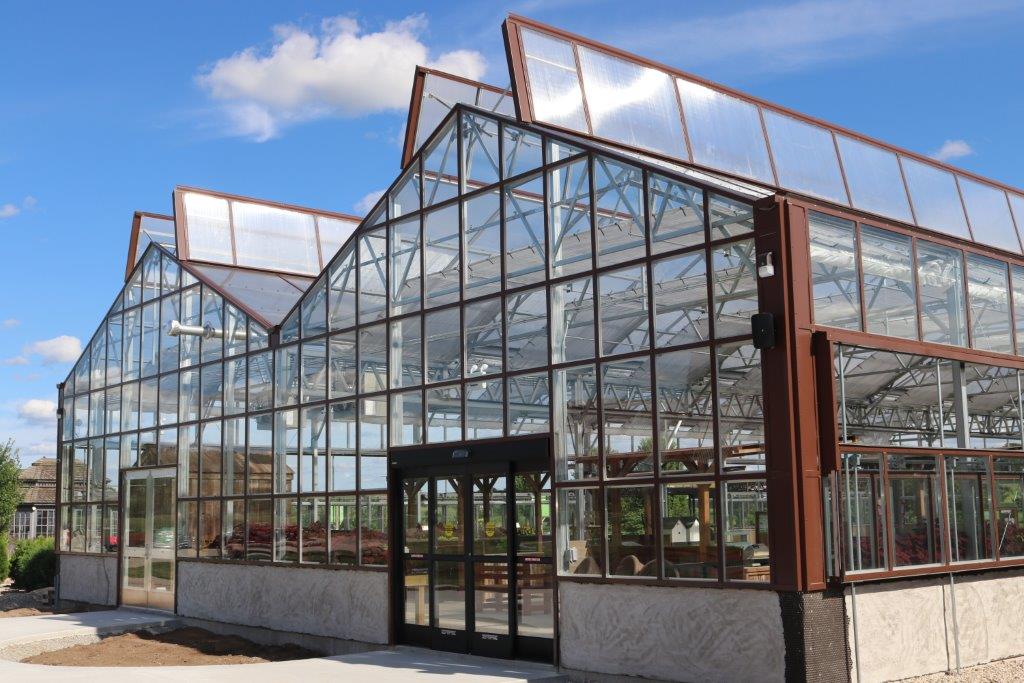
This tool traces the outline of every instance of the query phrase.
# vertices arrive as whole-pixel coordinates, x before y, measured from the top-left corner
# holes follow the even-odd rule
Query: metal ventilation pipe
[[[173,337],[186,336],[197,336],[205,339],[218,338],[224,338],[224,330],[215,328],[208,323],[202,326],[184,325],[178,320],[173,320],[168,325],[167,330],[167,334]],[[244,330],[236,330],[232,335],[234,341],[245,341],[248,333]]]

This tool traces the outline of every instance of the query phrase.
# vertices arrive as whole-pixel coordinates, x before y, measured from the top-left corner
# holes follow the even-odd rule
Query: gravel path
[[[47,604],[47,598],[44,592],[26,592],[18,590],[12,588],[10,578],[0,585],[0,618],[27,616],[52,612],[51,608]]]
[[[951,674],[941,673],[905,679],[900,683],[999,683],[1024,681],[1024,657],[1016,657],[971,667],[963,668],[959,674]]]

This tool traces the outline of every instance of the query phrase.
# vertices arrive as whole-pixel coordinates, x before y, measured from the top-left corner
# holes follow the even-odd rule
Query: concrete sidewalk
[[[371,681],[375,683],[444,681],[454,683],[477,681],[484,683],[566,680],[551,666],[450,654],[405,647],[331,657],[271,663],[213,666],[163,667],[59,667],[20,663],[12,658],[92,640],[98,637],[143,628],[171,628],[181,623],[175,616],[121,609],[107,611],[0,619],[0,658],[0,676],[0,680],[33,683],[40,681],[103,681],[109,683],[136,681],[237,681],[247,683],[266,681]]]

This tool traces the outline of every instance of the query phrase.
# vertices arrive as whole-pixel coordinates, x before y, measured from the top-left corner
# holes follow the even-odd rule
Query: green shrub
[[[7,533],[5,532],[0,533],[0,584],[9,577],[10,564],[10,559],[8,555],[8,545],[9,541]]]
[[[13,579],[16,588],[30,591],[53,585],[56,563],[53,538],[43,538],[20,540],[16,546],[12,557],[10,574]]]

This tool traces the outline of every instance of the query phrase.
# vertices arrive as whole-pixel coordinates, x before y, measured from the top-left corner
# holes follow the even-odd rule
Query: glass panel
[[[1021,449],[1021,394],[1017,370],[977,364],[964,364],[963,370],[958,373],[958,365],[954,364],[952,378],[943,377],[946,382],[963,380],[969,430],[969,442],[963,446],[980,449]]]
[[[457,140],[454,120],[452,120],[436,135],[423,155],[424,181],[424,205],[429,206],[450,199],[458,194],[458,159]],[[422,134],[417,129],[417,135]]]
[[[863,225],[861,232],[861,261],[863,272],[864,301],[868,332],[911,339],[918,338],[917,319],[917,304],[911,239],[899,234]]]
[[[161,373],[177,369],[179,362],[179,337],[168,334],[172,321],[180,320],[179,304],[180,300],[177,294],[161,299],[160,347],[159,354],[159,364]]]
[[[588,161],[583,159],[547,171],[548,197],[548,225],[550,237],[551,275],[557,277],[590,270],[593,266],[592,259],[590,175]],[[538,224],[538,235],[543,229],[543,224]]]
[[[141,371],[143,378],[158,373],[158,356],[160,335],[159,302],[153,302],[142,307],[141,332]]]
[[[461,377],[461,334],[460,309],[455,307],[427,313],[425,317],[425,331],[426,339],[425,350],[426,382],[436,382]]]
[[[646,256],[646,222],[644,214],[643,177],[640,169],[622,164],[603,157],[595,157],[594,179],[594,192],[596,207],[596,230],[598,250],[598,266],[604,266]]]
[[[606,491],[608,525],[607,530],[609,576],[634,576],[657,577],[654,513],[654,488],[650,486],[637,487],[610,487]]]
[[[157,422],[158,390],[158,379],[154,377],[141,382],[139,424],[141,428],[146,428],[155,426]]]
[[[387,327],[383,324],[358,329],[359,345],[359,389],[364,392],[384,391],[387,387]]]
[[[301,563],[322,564],[327,563],[327,535],[326,528],[327,516],[326,499],[321,497],[315,498],[304,498],[299,500],[299,527],[301,538],[301,552],[300,559]]]
[[[843,531],[843,544],[845,551],[845,566],[847,571],[857,571],[886,568],[887,545],[881,459],[879,455],[843,454],[840,481],[842,501],[840,509]]]
[[[273,526],[273,501],[269,499],[247,499],[246,505],[247,550],[246,559],[252,561],[268,561],[272,559],[273,539],[274,535]]]
[[[195,286],[182,292],[181,297],[181,323],[185,326],[202,326],[202,304],[200,286]],[[184,335],[179,337],[180,353],[180,363],[182,367],[194,365],[198,365],[200,361],[200,345],[202,340],[200,336]],[[126,328],[128,324],[128,314],[126,314]]]
[[[459,301],[461,280],[460,257],[459,210],[457,204],[452,204],[444,208],[427,213],[424,218],[424,230],[425,308]]]
[[[390,240],[389,245],[390,253],[391,311],[392,315],[399,315],[419,310],[421,299],[421,233],[419,216],[390,226]]]
[[[359,320],[362,324],[385,318],[386,276],[386,238],[384,230],[378,230],[362,235],[359,239],[359,292],[358,296]]]
[[[507,372],[541,366],[548,364],[548,333],[547,294],[544,287],[506,296],[505,304],[506,310],[506,346]]]
[[[857,330],[861,329],[860,312],[861,308],[857,258],[856,227],[854,222],[815,212],[809,212],[808,219],[814,304],[814,321],[818,324]]]
[[[465,565],[461,562],[434,562],[434,569],[433,619],[435,627],[445,629],[465,630],[466,626],[466,604]]]
[[[724,472],[761,471],[765,466],[765,444],[763,390],[760,351],[747,341],[717,347],[718,440]]]
[[[516,567],[516,575],[517,635],[530,637],[553,638],[554,625],[553,604],[554,582],[551,565],[532,563],[519,563]]]
[[[774,179],[758,108],[752,104],[691,81],[676,79],[690,138],[694,162],[772,184]]]
[[[750,240],[726,244],[716,248],[712,251],[713,275],[713,291],[715,312],[714,321],[714,336],[718,338],[750,333],[750,317],[759,310],[754,259],[754,242]]]
[[[218,559],[222,558],[221,537],[221,505],[219,500],[206,500],[198,502],[199,518],[197,542],[199,557]]]
[[[423,396],[421,390],[412,392],[394,393],[390,395],[391,415],[391,431],[390,446],[405,446],[419,444],[423,442]]]
[[[955,177],[943,169],[902,156],[901,160],[918,225],[966,239],[971,239]]]
[[[323,400],[327,398],[327,375],[326,340],[321,339],[320,341],[302,344],[301,355],[301,399],[302,403]]]
[[[678,106],[670,77],[664,72],[610,56],[605,53],[581,46],[578,48],[581,72],[594,134],[626,145],[648,149],[679,158],[687,158]]]
[[[568,42],[523,28],[520,33],[522,38],[527,72],[530,83],[531,103],[534,117],[538,120],[580,132],[587,132],[587,125],[584,113],[582,93],[577,73],[572,45]]]
[[[650,207],[652,252],[658,253],[699,244],[705,240],[704,225],[704,192],[699,188],[653,174],[649,174],[649,185],[648,190]]]
[[[464,192],[470,188],[477,188],[497,182],[500,176],[498,121],[462,112],[461,119],[462,152],[463,156],[462,175]]]
[[[502,304],[500,296],[466,304],[464,310],[464,339],[466,359],[464,370],[465,378],[474,378],[479,376],[500,373],[503,366],[503,349]]]
[[[602,274],[599,279],[600,296],[599,303],[602,356],[631,352],[649,348],[649,328],[646,268],[642,265]]]
[[[418,554],[429,552],[429,526],[428,479],[403,479],[401,488],[403,497],[402,522],[404,545],[404,552]]]
[[[245,412],[246,406],[246,357],[241,357],[228,361],[224,365],[225,376],[224,385],[225,392],[224,401],[224,411],[225,415],[239,414]]]
[[[527,472],[515,474],[515,511],[516,551],[519,556],[530,555],[550,557],[552,552],[551,521],[551,478],[548,472]]]
[[[391,323],[390,331],[391,335],[390,348],[390,388],[397,388],[422,384],[422,366],[421,319],[419,315],[399,320]]]
[[[298,507],[297,500],[290,498],[276,499],[274,503],[275,510],[274,517],[274,547],[273,560],[279,562],[296,562],[299,558],[299,546]]]
[[[469,440],[501,437],[503,433],[504,419],[504,407],[503,384],[502,379],[489,379],[485,381],[468,382],[464,385],[466,409],[466,433],[465,438]]]
[[[385,396],[373,398],[365,398],[360,401],[359,430],[359,462],[360,488],[364,490],[371,489],[382,489],[386,487],[387,412],[388,408]]]
[[[849,203],[838,161],[834,140],[829,130],[783,115],[769,109],[763,109],[764,119],[780,186],[843,204]]]
[[[121,382],[122,361],[122,336],[123,324],[121,315],[114,315],[107,320],[106,331],[107,358],[106,365],[106,384],[111,385]]]
[[[652,265],[653,295],[655,311],[655,346],[663,347],[709,340],[709,311],[706,255],[704,251],[697,251],[656,261]]]
[[[360,495],[360,534],[361,564],[365,566],[385,566],[388,561],[388,530],[387,523],[388,515],[386,494],[364,495]]]
[[[498,189],[476,195],[463,202],[464,238],[464,247],[466,265],[465,280],[465,296],[469,297],[496,292],[500,289],[502,256],[500,203]]]
[[[1012,324],[1010,310],[1007,263],[975,254],[967,254],[967,284],[970,312],[972,346],[977,349],[1012,354],[1014,349]]]
[[[989,559],[993,557],[991,508],[992,500],[988,474],[988,459],[972,457],[945,457],[947,513],[951,561],[956,562]]]
[[[851,196],[852,205],[857,208],[909,223],[913,221],[897,157],[893,153],[863,142],[837,134],[836,137]]]
[[[474,598],[474,628],[477,633],[505,635],[509,634],[509,581],[507,564],[478,562],[474,564],[474,579],[475,583]]]
[[[594,575],[598,576],[602,575],[603,542],[604,538],[600,490],[595,488],[560,488],[556,490],[558,509],[558,523],[557,548],[559,556],[559,574],[568,575]]]
[[[247,327],[247,316],[234,306],[226,303],[225,310],[225,327],[224,334],[225,356],[230,357],[246,352],[246,343],[248,338]]]
[[[332,496],[329,502],[330,556],[330,564],[355,565],[358,559],[356,550],[358,533],[357,520],[357,504],[355,496]]]
[[[417,159],[390,194],[390,218],[393,219],[408,215],[413,213],[421,208],[420,193],[419,163]]]
[[[327,329],[326,292],[326,279],[322,279],[313,285],[301,302],[301,333],[303,337],[310,337],[325,333]]]
[[[553,401],[554,413],[553,432],[556,436],[554,446],[556,477],[558,481],[570,481],[597,478],[599,469],[598,446],[597,380],[594,365],[555,370],[553,374]]]
[[[234,559],[241,560],[245,558],[244,500],[226,500],[223,505],[222,520],[223,554],[224,559]]]
[[[1003,558],[1024,556],[1024,458],[994,458],[995,480],[995,499],[999,556]]]
[[[403,584],[405,593],[404,604],[404,623],[419,626],[429,626],[429,611],[427,607],[427,602],[429,594],[428,569],[428,562],[424,560],[415,560],[403,558]]]
[[[356,331],[333,335],[329,338],[330,364],[330,376],[329,381],[331,398],[354,395],[357,391],[356,372]]]
[[[505,555],[509,552],[507,521],[508,517],[507,500],[507,480],[505,476],[485,476],[473,476],[473,504],[474,536],[473,555]]]
[[[544,280],[546,267],[543,182],[542,176],[538,175],[504,187],[503,196],[504,206],[505,274],[506,286],[511,288],[535,283]]]
[[[574,280],[551,285],[552,362],[557,363],[588,359],[595,357],[595,347],[596,337],[593,280],[590,276]]]
[[[426,417],[427,439],[428,443],[433,443],[462,440],[462,405],[461,388],[457,386],[451,386],[426,390]]]
[[[221,297],[205,286],[202,292],[202,323],[204,327],[210,327],[216,331],[221,331],[220,335],[209,336],[204,335],[201,344],[201,359],[204,363],[222,358],[223,353],[222,346],[223,342],[222,333],[224,327],[223,316],[223,301]]]
[[[922,339],[926,341],[962,346],[966,346],[966,313],[965,309],[962,253],[958,250],[922,241],[917,241],[917,271],[920,287]]]
[[[542,165],[542,141],[540,135],[508,125],[503,125],[503,152],[504,158],[503,163],[504,177],[509,178],[536,169]]]
[[[222,479],[223,490],[222,494],[226,496],[237,495],[244,495],[245,491],[246,454],[246,418],[236,418],[224,421],[224,433]]]
[[[220,263],[233,263],[229,207],[227,200],[217,197],[185,191],[182,195],[185,210],[187,225],[188,254],[191,259],[212,261]]]
[[[717,579],[720,572],[718,553],[718,532],[716,519],[717,493],[714,482],[680,482],[663,486],[662,509],[662,525],[665,578]]]
[[[653,470],[652,401],[650,358],[644,357],[606,362],[601,367],[601,375],[604,449],[607,477],[614,478],[649,474]]]
[[[713,473],[715,469],[713,422],[714,401],[712,391],[711,360],[709,347],[658,354],[655,359],[660,459],[662,471],[666,473]]]
[[[272,357],[270,352],[266,352],[249,356],[248,363],[248,404],[250,412],[272,407],[271,399],[273,370]]]
[[[321,405],[303,409],[300,439],[301,452],[300,457],[300,491],[304,493],[309,492],[322,492],[327,490],[327,438],[326,407]]]
[[[533,433],[546,433],[550,431],[549,407],[550,403],[550,390],[547,372],[540,372],[507,377],[508,391],[508,434],[512,436]]]
[[[930,456],[889,456],[888,460],[891,519],[894,551],[893,566],[936,564],[942,562],[942,525],[941,500],[936,459]]]
[[[331,421],[329,435],[330,457],[330,490],[355,490],[357,485],[356,477],[357,431],[356,401],[345,401],[330,405],[330,417]]]
[[[177,556],[182,557],[196,557],[198,545],[197,535],[198,521],[198,503],[194,501],[184,501],[178,503],[177,532]],[[132,521],[132,513],[130,509],[128,520]]]
[[[972,231],[975,241],[1019,254],[1021,249],[1006,195],[1003,191],[960,176],[959,185],[970,221]]]
[[[202,366],[200,376],[200,418],[205,419],[222,416],[223,408],[223,368],[222,363],[213,363],[215,364]],[[145,395],[145,381],[143,387]]]
[[[770,583],[770,548],[768,527],[767,494],[766,483],[762,480],[729,482],[724,483],[725,505],[725,532],[724,536],[727,579],[731,581],[745,581]]]
[[[298,491],[298,410],[288,410],[275,412],[275,420],[273,437],[274,443],[274,460],[273,464],[274,474],[274,493],[294,493]]]
[[[356,324],[356,289],[355,248],[349,247],[341,257],[336,258],[330,267],[329,281],[330,285],[330,298],[329,322],[331,330],[345,329]]]

